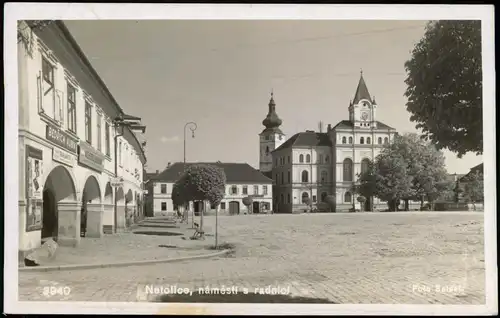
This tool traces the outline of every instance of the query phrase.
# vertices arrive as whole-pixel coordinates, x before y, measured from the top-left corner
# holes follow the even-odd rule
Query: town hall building
[[[325,202],[327,196],[332,195],[337,199],[333,210],[339,212],[360,209],[356,194],[351,191],[357,180],[357,175],[369,168],[369,164],[380,152],[384,146],[392,141],[396,133],[395,129],[377,120],[377,113],[378,105],[374,98],[369,92],[362,73],[353,99],[350,103],[348,109],[349,120],[342,120],[334,126],[329,125],[326,132],[307,131],[298,133],[287,139],[280,128],[282,121],[277,114],[273,95],[269,103],[269,112],[263,123],[265,128],[260,135],[260,171],[273,178],[273,208],[275,213],[299,213],[309,210],[306,203],[309,198],[318,210],[332,211]],[[387,208],[386,203],[374,198],[374,209],[382,210]]]

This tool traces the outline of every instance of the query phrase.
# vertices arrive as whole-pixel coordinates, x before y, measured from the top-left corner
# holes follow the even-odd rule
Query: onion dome
[[[278,116],[276,112],[276,105],[273,97],[273,93],[271,93],[271,98],[268,105],[269,109],[268,113],[266,117],[262,122],[262,124],[267,128],[263,131],[275,131],[281,133],[281,131],[279,127],[282,123],[282,121]]]

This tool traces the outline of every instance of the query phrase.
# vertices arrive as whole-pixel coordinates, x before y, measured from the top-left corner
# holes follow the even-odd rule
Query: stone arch
[[[347,139],[344,135],[342,138],[342,144],[346,144],[347,143]]]
[[[126,194],[125,197],[125,201],[127,205],[128,203],[128,205],[133,203],[134,199],[134,197],[133,193],[131,189],[129,189]]]
[[[125,197],[123,187],[118,187],[116,190],[116,199],[117,205],[124,205],[125,203]]]
[[[305,183],[309,182],[309,174],[307,170],[303,170],[301,174],[301,180],[304,184]]]
[[[343,162],[343,181],[353,181],[353,163],[352,159],[348,158],[345,158]]]
[[[86,180],[83,188],[82,195],[82,201],[86,200],[87,202],[92,203],[101,203],[102,201],[101,188],[98,181],[96,177],[92,175],[90,175]]]
[[[306,163],[310,163],[311,161],[311,156],[312,155],[308,154],[306,156]]]
[[[307,192],[303,192],[301,196],[301,203],[306,203],[306,200],[309,199],[309,193]]]
[[[378,144],[382,144],[382,137],[378,137]]]
[[[37,179],[37,169],[42,169],[37,167],[37,161],[35,161],[35,165],[33,173],[34,179],[32,182],[33,190],[42,192],[42,204],[41,219],[42,225],[41,234],[41,238],[50,238],[48,237],[58,238],[59,234],[59,202],[76,202],[78,197],[75,179],[72,173],[65,167],[61,165],[55,166],[46,177],[42,188],[42,184]],[[29,213],[27,222],[30,222],[30,216],[36,218],[36,213]]]
[[[304,156],[305,155],[301,154],[299,156],[299,163],[304,163]]]
[[[353,142],[353,138],[351,135],[349,138],[349,142],[347,143],[352,144]]]
[[[77,185],[73,173],[64,166],[62,165],[56,165],[46,177],[44,182],[44,186],[43,191],[45,189],[54,191],[54,194],[56,202],[65,201],[77,201],[78,197]]]
[[[114,204],[113,199],[113,189],[110,183],[111,182],[107,182],[105,188],[104,196],[103,199],[103,203],[110,205]]]

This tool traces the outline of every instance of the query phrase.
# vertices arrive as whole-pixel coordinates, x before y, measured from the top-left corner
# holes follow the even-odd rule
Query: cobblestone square
[[[235,252],[230,256],[173,263],[115,268],[44,272],[19,272],[19,300],[126,301],[153,301],[158,295],[145,291],[145,286],[157,286],[195,289],[205,287],[215,288],[232,287],[254,289],[272,286],[290,290],[290,295],[327,299],[336,303],[351,304],[485,304],[485,285],[483,213],[461,212],[454,213],[423,212],[367,213],[280,215],[250,215],[218,217],[218,242],[235,244]],[[204,217],[207,233],[206,242],[214,241],[215,216]],[[43,295],[44,286],[70,287],[67,294]],[[151,258],[156,257],[157,250],[151,249]],[[128,253],[137,253],[131,245]],[[182,238],[168,238],[169,243]]]

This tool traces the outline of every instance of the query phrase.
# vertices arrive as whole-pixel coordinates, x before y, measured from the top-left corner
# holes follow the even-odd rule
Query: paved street
[[[437,304],[483,304],[485,300],[484,283],[485,279],[484,262],[483,214],[470,212],[456,213],[442,213],[425,212],[405,213],[394,213],[306,214],[298,215],[244,215],[219,217],[219,242],[235,243],[236,249],[234,255],[210,259],[144,266],[51,272],[19,273],[19,288],[20,300],[127,301],[153,300],[154,295],[144,293],[144,285],[169,287],[174,286],[194,289],[200,287],[233,287],[253,289],[270,285],[282,288],[289,288],[291,295],[330,299],[336,303]],[[65,295],[43,296],[43,286],[56,286],[67,287]],[[206,230],[213,233],[215,217],[205,217]],[[132,245],[129,253],[135,253]],[[214,240],[210,235],[207,240]],[[176,239],[169,237],[170,242]]]

